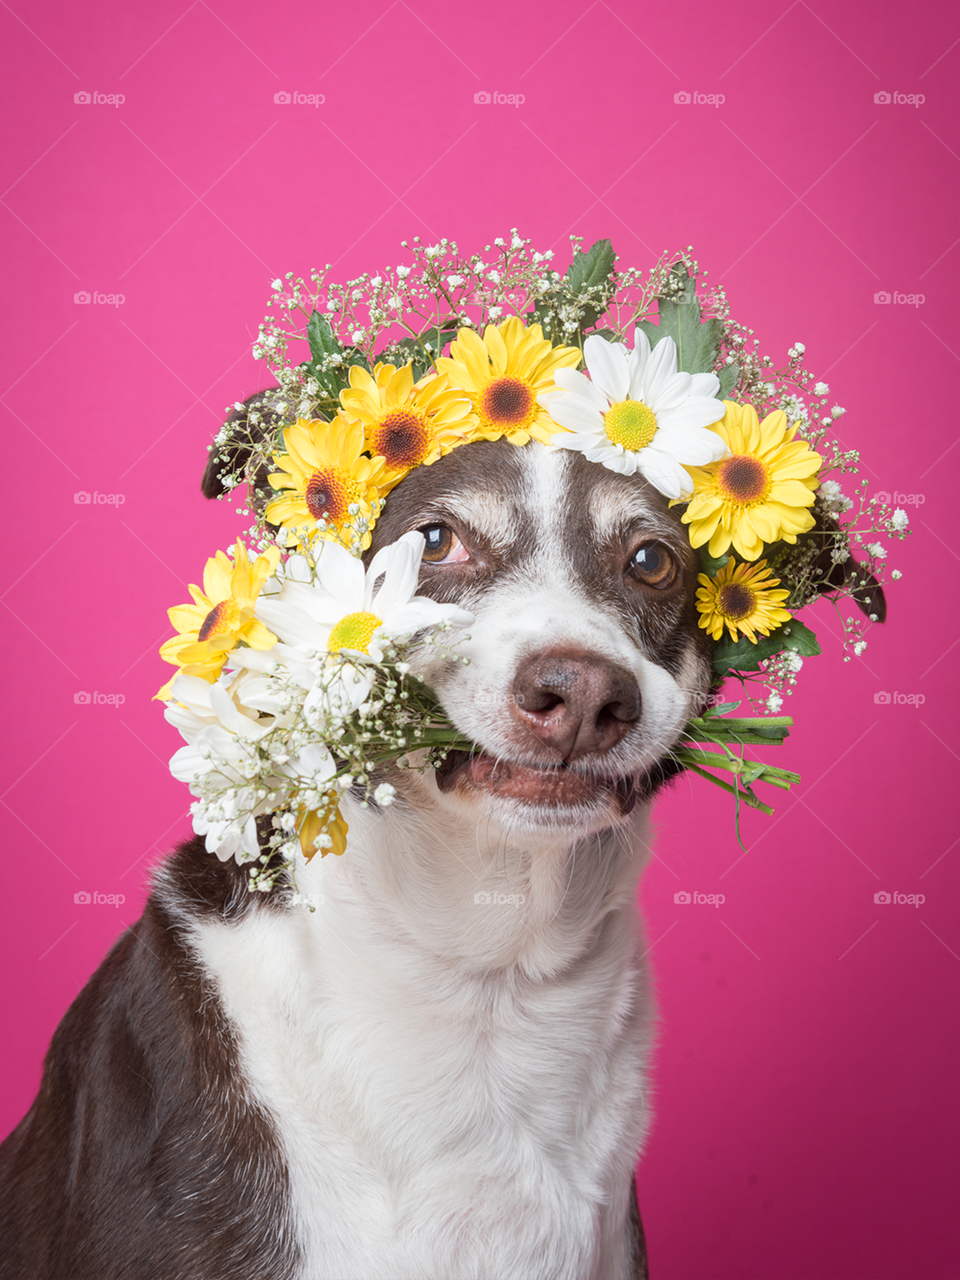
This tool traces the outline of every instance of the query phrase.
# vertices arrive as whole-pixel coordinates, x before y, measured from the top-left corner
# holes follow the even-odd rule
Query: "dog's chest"
[[[202,962],[216,978],[227,1013],[235,1025],[251,1092],[273,1115],[286,1161],[300,1256],[297,1276],[304,1280],[374,1280],[378,1277],[459,1280],[595,1280],[616,1280],[628,1274],[625,1191],[643,1128],[642,1067],[648,1030],[635,980],[611,985],[609,962],[576,982],[534,991],[445,978],[423,985],[423,975],[373,964],[345,935],[320,950],[298,917],[262,915],[234,926],[206,925],[197,930]]]

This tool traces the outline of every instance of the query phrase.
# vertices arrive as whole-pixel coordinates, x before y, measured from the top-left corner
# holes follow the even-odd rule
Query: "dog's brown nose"
[[[513,685],[515,716],[545,743],[559,753],[566,763],[590,753],[606,751],[621,740],[640,716],[641,696],[636,680],[627,670],[603,658],[578,650],[557,649],[530,656],[520,667]]]

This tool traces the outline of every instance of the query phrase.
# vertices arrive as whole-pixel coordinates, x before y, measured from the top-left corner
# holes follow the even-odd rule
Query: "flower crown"
[[[639,475],[677,506],[699,560],[698,623],[712,638],[712,709],[689,723],[674,762],[733,793],[737,803],[772,812],[752,790],[758,780],[786,789],[799,775],[744,758],[745,745],[783,742],[793,720],[778,714],[807,656],[821,652],[815,636],[796,613],[821,595],[855,602],[871,623],[885,615],[880,581],[887,552],[877,535],[907,536],[907,515],[866,494],[865,478],[847,498],[835,477],[857,472],[859,456],[832,438],[842,407],[827,408],[829,387],[806,371],[800,342],[779,368],[730,315],[723,289],[708,289],[690,252],[663,256],[648,273],[619,267],[608,239],[583,252],[574,237],[572,264],[563,276],[515,233],[466,259],[453,242],[405,245],[413,264],[335,285],[324,271],[278,281],[252,353],[272,370],[278,387],[236,405],[213,445],[204,492],[225,495],[246,482],[254,521],[247,541],[209,560],[192,602],[168,611],[177,633],[159,652],[179,670],[158,695],[186,742],[170,765],[194,793],[193,822],[211,852],[251,865],[250,888],[266,890],[294,870],[296,855],[345,851],[347,831],[338,800],[351,787],[365,804],[389,805],[394,788],[377,778],[384,763],[426,768],[451,748],[469,748],[408,662],[412,648],[446,643],[447,630],[471,625],[470,614],[415,595],[424,537],[414,532],[378,552],[366,570],[360,560],[392,490],[411,472],[479,439],[570,450],[624,475]],[[716,691],[728,675],[755,690],[752,716],[735,717]],[[845,662],[865,649],[864,620],[844,620]],[[412,753],[426,750],[428,763],[411,766]],[[292,358],[305,339],[310,359]]]

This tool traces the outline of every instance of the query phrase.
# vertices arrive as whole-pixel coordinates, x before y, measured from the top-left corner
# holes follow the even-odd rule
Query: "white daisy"
[[[322,652],[380,663],[391,641],[409,638],[421,630],[446,623],[458,626],[469,626],[474,616],[457,607],[415,595],[425,538],[419,532],[409,532],[389,546],[377,552],[366,571],[361,561],[336,542],[324,542],[318,554],[316,576],[313,584],[287,579],[278,594],[257,601],[257,616],[269,619],[280,641],[302,652]]]
[[[718,399],[719,380],[713,373],[678,373],[676,345],[671,337],[665,335],[652,350],[646,334],[637,328],[632,352],[623,343],[612,343],[598,335],[589,335],[584,344],[584,358],[590,377],[570,368],[556,371],[556,388],[540,395],[537,400],[566,431],[554,434],[551,447],[573,449],[621,474],[641,474],[662,493],[675,500],[692,494],[693,484],[683,464],[703,466],[722,458],[728,450],[721,436],[707,428],[725,415],[724,403]]]

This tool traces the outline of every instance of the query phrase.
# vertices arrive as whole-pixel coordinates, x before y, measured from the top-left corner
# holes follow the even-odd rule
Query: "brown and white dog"
[[[709,644],[693,609],[697,567],[684,529],[659,492],[569,452],[480,441],[412,472],[390,496],[369,554],[413,529],[426,536],[420,593],[463,605],[477,620],[458,647],[469,666],[435,656],[422,669],[456,725],[482,750],[452,755],[440,771],[390,770],[398,801],[383,811],[344,799],[351,840],[346,856],[312,860],[299,885],[318,905],[314,914],[288,903],[289,894],[249,895],[244,872],[187,841],[160,870],[143,916],[120,940],[56,1030],[36,1104],[0,1150],[2,1280],[633,1280],[648,1274],[632,1176],[650,1119],[645,1080],[653,1017],[635,889],[647,855],[645,824],[651,796],[672,773],[667,753],[707,700],[711,677]],[[215,492],[219,459],[212,460],[204,490]]]

